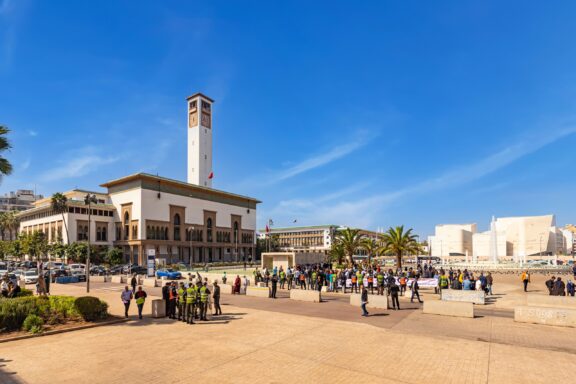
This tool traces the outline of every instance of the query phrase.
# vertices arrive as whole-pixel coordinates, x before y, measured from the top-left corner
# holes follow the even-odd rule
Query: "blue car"
[[[165,277],[168,279],[174,280],[181,279],[182,276],[180,272],[172,270],[173,269],[161,269],[156,272],[156,277],[159,278]]]

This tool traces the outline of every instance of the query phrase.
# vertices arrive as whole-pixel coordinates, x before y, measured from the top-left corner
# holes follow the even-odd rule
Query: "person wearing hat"
[[[217,280],[214,280],[213,285],[213,291],[214,311],[214,315],[222,315],[222,313],[221,308],[219,303],[220,299],[220,287],[218,284]]]

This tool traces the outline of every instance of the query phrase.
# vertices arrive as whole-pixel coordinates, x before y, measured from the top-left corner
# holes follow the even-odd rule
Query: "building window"
[[[129,236],[130,225],[129,224],[130,218],[128,212],[125,212],[124,217],[124,240],[128,240]]]
[[[83,241],[88,240],[88,226],[81,223],[78,223],[77,226],[77,241]]]
[[[238,242],[238,222],[234,222],[234,244],[237,244]]]
[[[207,220],[207,242],[212,242],[212,220],[213,219],[209,218]]]
[[[105,223],[97,223],[96,241],[101,241],[106,242],[107,240],[108,225]]]
[[[175,241],[179,241],[181,240],[180,231],[180,225],[181,223],[179,214],[176,214],[175,213],[173,222],[174,226],[174,235],[173,237]]]
[[[132,239],[137,239],[138,237],[138,227],[137,225],[133,225],[132,228]]]

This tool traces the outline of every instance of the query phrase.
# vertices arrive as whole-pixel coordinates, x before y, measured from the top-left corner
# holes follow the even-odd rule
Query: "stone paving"
[[[134,320],[121,324],[56,335],[0,344],[0,383],[183,383],[198,382],[235,383],[284,383],[288,382],[347,383],[363,380],[373,383],[517,383],[572,382],[576,356],[576,329],[514,323],[508,316],[490,315],[490,311],[509,314],[508,302],[522,301],[523,292],[517,292],[517,286],[512,279],[508,288],[503,281],[499,287],[508,300],[496,301],[487,315],[473,319],[461,319],[422,314],[417,304],[411,305],[403,299],[401,304],[411,309],[399,311],[373,311],[374,316],[361,319],[359,309],[349,306],[343,297],[319,304],[256,298],[226,296],[222,297],[224,315],[208,322],[192,326],[165,319]],[[111,313],[120,314],[124,311],[119,298],[121,285],[95,285],[91,293],[109,302]],[[53,293],[84,295],[83,287],[52,285]],[[425,294],[424,299],[434,299],[433,294]]]

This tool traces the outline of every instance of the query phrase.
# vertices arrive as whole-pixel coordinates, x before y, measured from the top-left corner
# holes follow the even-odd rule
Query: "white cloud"
[[[529,138],[490,155],[475,163],[448,171],[436,177],[424,180],[412,186],[391,192],[357,198],[353,200],[331,203],[331,201],[353,192],[349,188],[321,197],[309,200],[297,199],[280,201],[277,205],[268,212],[261,212],[266,216],[281,221],[295,216],[302,225],[323,224],[340,224],[359,227],[371,227],[377,224],[383,208],[394,202],[412,195],[422,194],[462,185],[477,180],[543,148],[565,137],[576,133],[576,128],[571,128],[549,133],[544,137],[535,137]]]
[[[33,130],[28,130],[28,135],[32,137],[36,137],[38,134],[38,132]]]
[[[47,182],[83,176],[96,170],[103,165],[108,165],[116,162],[121,158],[117,157],[104,157],[96,155],[83,155],[85,156],[74,157],[68,160],[61,166],[54,168],[43,174],[40,178],[40,180]]]

